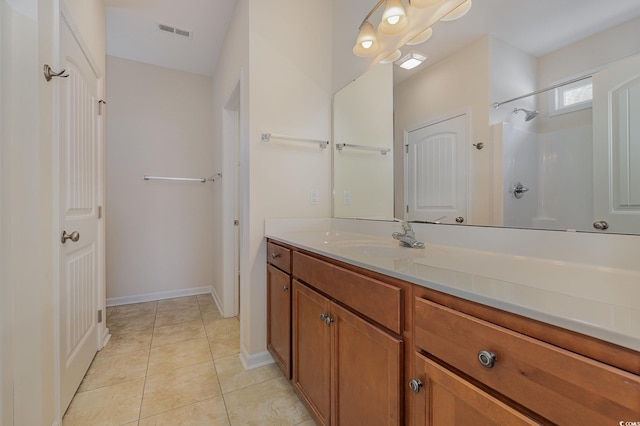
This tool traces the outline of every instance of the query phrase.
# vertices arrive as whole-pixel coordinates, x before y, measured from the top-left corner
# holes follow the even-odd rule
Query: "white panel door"
[[[98,78],[65,19],[61,15],[60,24],[60,66],[66,70],[68,77],[54,80],[60,85],[59,156],[60,260],[59,280],[60,318],[60,381],[61,413],[65,411],[84,376],[98,348],[97,329],[98,287],[98,220],[97,209],[98,173],[97,102]],[[77,241],[67,240],[62,242],[63,231],[69,234],[76,232],[80,235]]]
[[[640,233],[640,54],[595,74],[593,78],[594,99],[593,103],[594,147],[594,229],[599,221],[605,221],[608,225],[608,232],[633,233]]]
[[[407,143],[405,150],[405,191],[407,203],[406,210],[408,220],[429,221],[439,221],[443,223],[467,223],[467,160],[466,115],[461,115],[408,132]]]

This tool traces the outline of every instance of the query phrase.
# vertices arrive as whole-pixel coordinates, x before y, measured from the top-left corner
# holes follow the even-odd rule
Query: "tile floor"
[[[282,425],[315,426],[309,414],[275,364],[245,372],[239,359],[239,322],[237,318],[221,318],[211,295],[200,295],[152,302],[107,308],[107,324],[112,335],[109,344],[97,354],[63,419],[63,426],[78,425],[187,425],[191,426]]]

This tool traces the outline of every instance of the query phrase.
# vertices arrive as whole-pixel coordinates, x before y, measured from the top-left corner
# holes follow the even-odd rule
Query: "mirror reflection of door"
[[[608,226],[608,231],[618,233],[634,233],[640,229],[640,122],[637,118],[640,114],[640,56],[636,55],[598,73],[593,76],[594,97],[593,102],[594,132],[594,229],[601,229],[603,220]]]
[[[412,221],[423,221],[447,223],[464,223],[468,222],[467,154],[468,150],[466,124],[467,116],[463,114],[419,128],[405,132],[405,199],[407,203],[405,207],[406,219]]]

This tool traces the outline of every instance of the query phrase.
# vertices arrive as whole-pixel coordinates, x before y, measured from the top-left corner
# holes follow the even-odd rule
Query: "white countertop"
[[[640,351],[640,271],[599,266],[522,255],[439,244],[430,244],[427,238],[425,250],[399,247],[398,242],[392,239],[390,230],[399,230],[399,226],[390,222],[370,223],[363,228],[361,221],[337,221],[329,219],[307,220],[280,220],[266,221],[265,236],[339,261],[348,263],[439,291],[561,327]],[[413,225],[419,238],[421,227]]]

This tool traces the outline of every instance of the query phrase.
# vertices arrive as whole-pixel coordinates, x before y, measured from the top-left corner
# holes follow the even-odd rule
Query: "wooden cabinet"
[[[420,415],[423,420],[423,424],[431,426],[472,425],[484,426],[521,425],[537,425],[538,423],[485,392],[436,362],[416,352],[415,361],[417,373],[422,380],[412,385],[421,387],[424,401]]]
[[[400,425],[402,416],[401,403],[402,351],[402,341],[389,334],[299,281],[294,280],[293,308],[294,314],[294,330],[293,343],[294,363],[293,385],[322,425]]]
[[[424,384],[415,401],[422,408],[415,413],[414,425],[449,423],[436,423],[436,419],[456,418],[457,423],[485,421],[487,413],[519,417],[520,424],[530,418],[545,424],[580,425],[589,424],[617,424],[623,419],[636,418],[640,413],[640,377],[632,373],[595,360],[499,325],[417,296],[414,303],[415,374],[417,380]],[[506,424],[491,417],[489,424]]]
[[[291,278],[290,274],[291,268],[291,254],[290,249],[268,242],[267,258],[268,262],[267,269],[267,347],[287,379],[291,379]]]
[[[568,330],[440,292],[295,248],[268,242],[268,348],[320,425],[498,425],[559,424],[564,425],[609,424],[638,421],[640,414],[640,354],[636,351]]]

